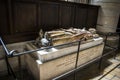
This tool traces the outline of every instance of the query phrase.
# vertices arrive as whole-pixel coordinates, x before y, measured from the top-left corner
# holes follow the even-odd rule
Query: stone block
[[[67,55],[71,53],[77,52],[78,48],[78,41],[77,44],[73,44],[72,46],[72,44],[68,45],[65,45],[58,48],[59,47],[52,48],[56,51],[52,52],[48,52],[44,50],[40,51],[35,52],[37,53],[31,54],[33,55],[37,58],[41,60],[42,62],[46,62],[46,61],[54,59],[60,57]],[[83,50],[90,47],[95,46],[102,43],[103,42],[103,38],[99,37],[101,38],[92,39],[94,40],[80,45],[80,50]],[[26,45],[27,49],[30,50],[36,49],[36,47],[32,44],[30,43]]]
[[[33,74],[36,79],[37,80],[51,80],[51,79],[56,77],[71,70],[75,68],[76,59],[77,53],[74,53],[70,54],[56,58],[57,59],[50,60],[46,62],[42,62],[42,61],[37,59],[32,55],[25,55],[25,59],[28,67],[28,70]],[[78,65],[78,67],[83,64],[99,56],[101,56],[103,50],[104,44],[103,43],[90,48],[88,48],[79,52]],[[64,54],[64,51],[63,52]]]

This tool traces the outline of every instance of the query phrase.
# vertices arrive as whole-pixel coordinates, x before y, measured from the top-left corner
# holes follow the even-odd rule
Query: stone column
[[[120,13],[120,0],[91,0],[91,4],[96,5],[100,5],[101,7],[99,11],[97,25],[97,30],[100,32],[105,33],[112,32],[116,32],[116,30],[117,26]],[[109,45],[114,46],[118,46],[118,38],[119,40],[118,35],[114,36],[110,36],[108,37],[108,41],[107,41]]]
[[[99,11],[98,22],[97,21],[98,26],[97,24],[97,30],[104,33],[111,32],[116,32],[116,30],[117,26],[120,13],[120,0],[91,0],[91,4],[96,5],[100,5],[101,7]]]

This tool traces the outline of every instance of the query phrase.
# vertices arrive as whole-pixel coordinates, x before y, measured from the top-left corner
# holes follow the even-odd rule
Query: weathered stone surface
[[[97,25],[97,30],[104,33],[112,32],[116,32],[116,30],[118,22],[120,11],[119,6],[120,8],[120,0],[92,0],[91,3],[92,4],[96,5],[100,5],[101,7],[99,11],[98,19],[97,23],[100,25]]]
[[[36,79],[40,80],[38,79],[43,80],[49,80],[57,76],[62,74],[75,68],[76,57],[77,55],[78,54],[74,53],[72,54],[71,54],[64,56],[61,57],[53,60],[51,60],[47,62],[42,63],[41,61],[36,59],[30,55],[25,55],[26,61],[27,64],[30,64],[26,66],[30,67],[29,68],[29,69],[36,78]],[[101,56],[103,49],[104,44],[100,44],[100,45],[84,50],[80,51],[79,56],[78,62],[78,66],[79,66],[99,56]],[[38,74],[40,75],[37,75]]]
[[[107,44],[113,47],[118,47],[119,43],[119,36],[117,35],[115,36],[109,36],[107,40]]]
[[[57,50],[53,52],[48,52],[44,50],[40,51],[35,52],[37,53],[32,54],[43,62],[47,62],[46,61],[54,59],[62,56],[76,52],[77,52],[78,48],[78,45],[71,45],[73,46],[69,46],[62,48],[58,48],[60,49],[56,48]],[[97,38],[90,42],[89,42],[82,44],[81,43],[80,50],[81,50],[94,46],[95,46],[102,43],[103,42],[103,38],[99,37],[101,38]],[[35,46],[30,43],[26,45],[27,49],[31,50],[36,49]],[[43,53],[44,51],[44,55]]]

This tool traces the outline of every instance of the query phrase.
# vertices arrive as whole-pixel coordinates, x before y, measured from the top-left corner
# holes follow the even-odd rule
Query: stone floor
[[[99,68],[99,62],[94,63],[80,70],[76,73],[77,77],[76,75],[76,80],[120,80],[120,53],[114,60],[113,55],[115,53],[113,53],[110,55],[105,57],[103,61],[101,70],[99,70],[98,66]],[[65,77],[67,78],[61,79],[64,80],[74,80],[74,76],[72,73],[72,75]],[[114,69],[112,68],[117,67]]]
[[[109,60],[112,64],[107,67],[104,69],[102,74],[90,80],[120,80],[120,65],[120,61],[112,59],[109,59]],[[112,79],[115,78],[116,77],[116,79]],[[119,79],[117,79],[118,77]]]
[[[118,67],[118,64],[120,64],[120,53],[116,58],[117,59],[113,59],[113,55],[114,53],[104,58],[103,61],[101,70],[99,70],[99,62],[95,62],[77,71],[75,75],[74,73],[72,74],[67,76],[60,80],[120,80],[120,65]],[[22,70],[21,73],[22,73],[22,77],[18,76],[20,75],[20,72],[16,72],[16,74],[18,78],[18,80],[34,80],[34,77],[33,79],[32,75],[29,74],[27,70]],[[7,76],[2,76],[1,75],[0,80],[13,80],[15,79],[11,76],[5,75]],[[112,68],[117,67],[114,69]],[[110,70],[113,69],[112,71]],[[109,72],[110,71],[112,72]]]

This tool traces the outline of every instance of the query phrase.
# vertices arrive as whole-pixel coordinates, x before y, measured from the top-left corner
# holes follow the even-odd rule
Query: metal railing
[[[11,73],[15,80],[17,80],[18,79],[15,74],[8,60],[8,58],[13,57],[18,57],[25,54],[29,54],[34,52],[46,49],[49,49],[53,47],[58,47],[71,44],[72,43],[76,43],[77,42],[78,43],[78,47],[76,57],[76,61],[75,68],[72,70],[66,73],[54,78],[53,80],[58,80],[65,77],[66,76],[71,74],[72,73],[76,74],[76,71],[85,66],[89,64],[99,60],[99,68],[97,69],[101,70],[102,62],[103,58],[108,55],[115,51],[118,51],[116,50],[120,49],[120,43],[119,46],[117,48],[113,47],[110,46],[106,44],[108,36],[115,34],[119,34],[120,32],[115,32],[117,33],[109,33],[104,35],[105,37],[104,45],[105,44],[103,51],[102,56],[100,56],[82,65],[78,67],[77,66],[79,53],[80,51],[81,40],[73,42],[60,45],[55,46],[51,46],[44,48],[39,48],[35,50],[26,51],[22,52],[18,52],[15,50],[10,51],[6,46],[1,37],[0,38],[0,42],[5,52],[5,59],[7,67],[7,69],[9,76]],[[111,51],[104,54],[104,51],[106,46],[111,48],[112,50]],[[119,44],[120,42],[120,34],[119,36]],[[117,54],[114,55],[114,56],[115,57]],[[75,78],[73,79],[76,79],[76,75]],[[20,62],[19,64],[21,64]],[[21,78],[20,80],[22,80]]]
[[[11,75],[12,73],[12,77],[13,76],[15,80],[17,80],[17,78],[10,64],[8,60],[8,57],[11,53],[6,46],[3,41],[1,37],[0,38],[0,42],[4,50],[5,54],[5,59],[7,67],[8,74]]]

